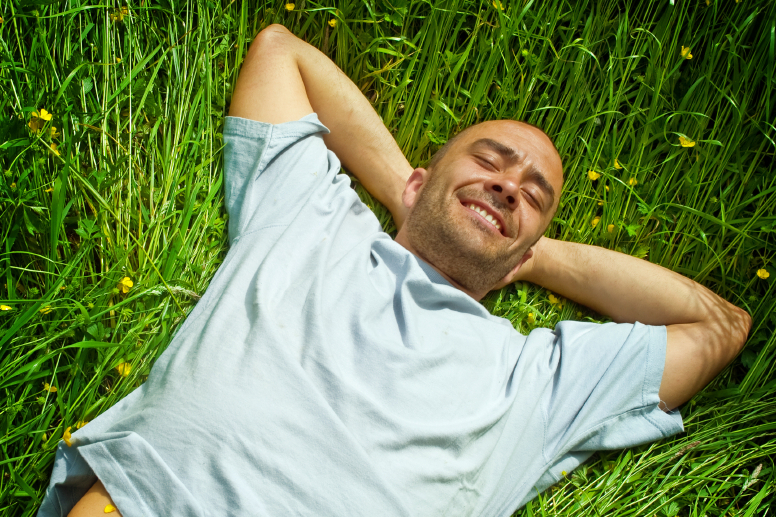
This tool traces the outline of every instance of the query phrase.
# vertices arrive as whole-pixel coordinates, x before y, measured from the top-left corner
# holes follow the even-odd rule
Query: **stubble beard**
[[[517,265],[525,250],[509,250],[510,239],[499,243],[487,229],[477,227],[477,223],[464,220],[465,215],[458,220],[453,217],[455,207],[450,204],[460,203],[457,197],[446,199],[443,183],[438,180],[443,171],[433,172],[421,192],[406,221],[407,235],[411,244],[421,257],[471,293],[483,293],[489,291]],[[481,200],[498,209],[503,204],[485,192],[473,188],[463,187],[459,192],[468,198]]]

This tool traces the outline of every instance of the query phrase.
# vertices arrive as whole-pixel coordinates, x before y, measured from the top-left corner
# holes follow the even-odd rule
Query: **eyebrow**
[[[516,150],[498,141],[488,138],[482,138],[477,140],[472,144],[472,148],[481,146],[485,146],[502,156],[505,159],[512,162],[519,161],[521,157]],[[542,211],[547,211],[554,205],[555,195],[554,189],[545,176],[537,167],[533,166],[528,171],[529,179],[535,182],[540,189],[544,191],[549,196],[550,201],[547,207]]]

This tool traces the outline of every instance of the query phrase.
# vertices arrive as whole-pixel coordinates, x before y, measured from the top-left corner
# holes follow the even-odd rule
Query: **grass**
[[[776,336],[776,176],[773,171],[776,129],[776,5],[769,0],[653,1],[476,1],[350,0],[328,4],[298,0],[292,12],[279,3],[146,0],[131,2],[7,0],[0,5],[0,278],[0,356],[0,514],[12,516],[34,515],[47,485],[55,449],[66,428],[91,420],[141,384],[225,256],[227,246],[222,188],[221,130],[240,63],[254,34],[272,22],[281,23],[328,54],[361,87],[414,165],[420,165],[455,132],[477,121],[515,117],[541,125],[554,138],[565,164],[566,183],[559,212],[548,232],[550,236],[609,247],[661,264],[699,281],[751,313],[755,321],[746,349],[717,379],[682,409],[687,433],[643,447],[599,454],[514,515],[568,515],[747,516],[772,515],[776,502]],[[532,285],[519,284],[491,294],[483,303],[523,332],[564,319],[602,321],[601,317]],[[394,229],[389,214],[358,187],[389,233]],[[125,276],[134,284],[125,294],[118,284]],[[34,118],[44,108],[54,116],[49,121]],[[680,136],[696,144],[682,147]]]

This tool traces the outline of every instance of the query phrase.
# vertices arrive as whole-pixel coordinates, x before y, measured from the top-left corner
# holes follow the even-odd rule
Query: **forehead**
[[[485,138],[493,140],[515,150],[521,161],[529,161],[540,169],[555,186],[559,188],[562,181],[562,161],[549,137],[537,128],[521,122],[509,120],[483,122],[471,127],[463,134],[460,143],[457,147],[459,151],[470,152],[473,143]]]

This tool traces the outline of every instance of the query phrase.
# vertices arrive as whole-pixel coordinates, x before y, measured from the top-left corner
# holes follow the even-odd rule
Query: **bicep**
[[[274,124],[297,120],[313,112],[296,60],[294,52],[298,39],[282,26],[273,25],[260,32],[252,43],[239,74],[232,98],[229,115]]]

